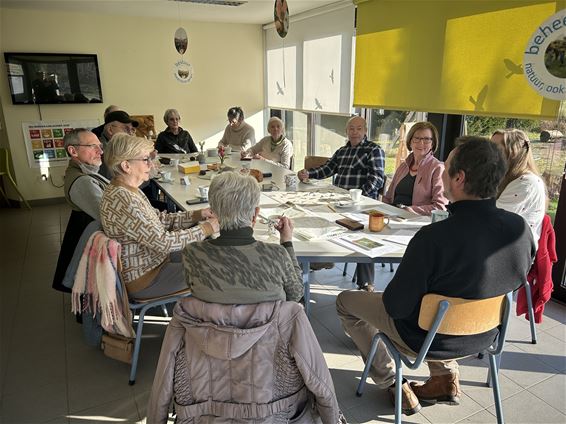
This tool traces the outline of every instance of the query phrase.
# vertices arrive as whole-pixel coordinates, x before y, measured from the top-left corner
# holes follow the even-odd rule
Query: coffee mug
[[[357,203],[361,201],[362,194],[362,190],[360,189],[350,189],[349,191],[351,198],[352,202]]]
[[[209,148],[211,149],[207,149],[207,156],[210,157],[216,157],[218,156],[218,152],[217,148]]]
[[[298,178],[296,174],[287,174],[289,175],[285,175],[285,180],[286,190],[289,191],[297,191],[298,182]]]
[[[369,216],[369,230],[373,232],[379,232],[383,230],[385,226],[389,223],[389,218],[378,212],[372,212]]]
[[[446,219],[449,217],[449,213],[448,211],[440,210],[433,210],[431,213],[432,224],[433,223],[438,222]]]
[[[201,198],[205,200],[208,199],[208,195],[209,187],[207,186],[200,186],[198,187],[199,193]]]

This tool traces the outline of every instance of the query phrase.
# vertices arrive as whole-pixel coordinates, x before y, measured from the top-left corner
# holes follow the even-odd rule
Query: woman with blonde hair
[[[445,210],[448,201],[444,194],[442,175],[444,168],[444,164],[433,156],[438,144],[438,132],[435,126],[429,122],[418,122],[411,127],[406,138],[407,149],[411,152],[396,170],[388,189],[382,200],[386,203],[395,205],[421,215],[430,215],[433,209]]]
[[[546,191],[544,183],[540,176],[533,157],[531,143],[525,132],[517,129],[496,130],[490,140],[501,147],[508,163],[508,170],[498,188],[497,205],[498,207],[521,215],[527,222],[533,234],[535,245],[538,245],[538,240],[541,234],[542,224],[546,209]]]
[[[102,197],[100,211],[102,227],[107,236],[119,242],[121,246],[122,277],[126,285],[129,297],[140,300],[174,293],[187,288],[183,274],[182,258],[180,252],[188,243],[202,240],[219,230],[218,222],[209,209],[175,213],[160,212],[154,209],[138,187],[150,178],[150,171],[152,167],[151,154],[153,150],[153,143],[147,139],[124,134],[116,134],[105,148],[104,159],[113,176]]]

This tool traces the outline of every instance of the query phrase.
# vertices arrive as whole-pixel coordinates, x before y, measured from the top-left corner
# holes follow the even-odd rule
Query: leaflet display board
[[[90,120],[75,120],[45,121],[22,122],[23,135],[30,167],[34,168],[56,166],[64,166],[68,163],[68,158],[64,147],[63,136],[75,128],[86,128],[90,129],[100,124],[95,118]]]

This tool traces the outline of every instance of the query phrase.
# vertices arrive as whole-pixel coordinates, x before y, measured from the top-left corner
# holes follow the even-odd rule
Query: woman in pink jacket
[[[418,122],[411,127],[406,138],[406,145],[410,153],[397,169],[386,193],[383,197],[383,202],[397,206],[421,215],[431,215],[431,211],[438,209],[445,210],[448,201],[444,194],[444,190],[441,176],[444,169],[444,164],[433,156],[438,144],[438,132],[435,126],[429,122]]]

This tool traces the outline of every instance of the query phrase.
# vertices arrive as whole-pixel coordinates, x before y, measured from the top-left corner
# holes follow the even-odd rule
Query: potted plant
[[[206,157],[204,153],[204,149],[205,141],[201,141],[200,143],[199,141],[200,151],[197,157],[199,164],[203,164],[206,163]]]

